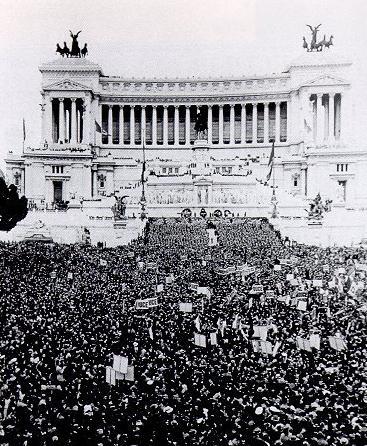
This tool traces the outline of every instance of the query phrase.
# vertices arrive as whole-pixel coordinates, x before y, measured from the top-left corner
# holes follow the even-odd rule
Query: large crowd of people
[[[361,446],[367,444],[367,361],[365,292],[367,263],[366,252],[361,248],[322,248],[286,242],[264,219],[219,219],[212,224],[217,236],[217,243],[209,243],[208,222],[202,219],[159,219],[148,221],[144,235],[129,245],[111,249],[82,245],[34,244],[0,244],[0,445],[44,446],[71,445],[105,446],[124,445],[209,445],[238,445]],[[107,382],[105,366],[112,366],[114,354],[127,357],[129,366],[134,366],[134,378]],[[321,344],[303,349],[297,340],[309,338],[318,334]],[[158,298],[158,305],[148,309],[136,308],[136,300]],[[179,303],[192,303],[192,312],[181,312]],[[195,344],[195,334],[205,335],[205,346]],[[272,350],[263,352],[258,340],[270,342]],[[332,348],[329,336],[342,341]]]

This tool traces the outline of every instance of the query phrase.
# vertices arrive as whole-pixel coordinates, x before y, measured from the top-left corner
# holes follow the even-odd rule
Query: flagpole
[[[143,221],[146,217],[145,208],[146,203],[145,190],[145,168],[146,164],[145,151],[145,129],[146,128],[142,129],[142,153],[143,157],[142,170],[141,178],[142,186],[142,193],[140,201],[141,207],[141,218]]]
[[[273,184],[272,186],[273,190],[272,194],[271,203],[273,207],[271,217],[273,218],[277,218],[278,213],[277,208],[277,202],[275,190],[275,168],[274,164],[275,156],[275,141],[273,141],[273,150],[272,168]]]

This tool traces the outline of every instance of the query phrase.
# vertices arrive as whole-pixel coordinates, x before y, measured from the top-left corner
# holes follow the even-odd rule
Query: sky
[[[38,146],[40,139],[40,82],[39,64],[55,59],[55,43],[70,42],[69,31],[82,31],[79,37],[80,46],[88,43],[89,59],[100,64],[105,74],[139,78],[148,77],[166,78],[164,77],[242,76],[280,72],[293,60],[302,55],[302,37],[311,34],[305,24],[315,25],[322,23],[320,35],[334,35],[334,52],[347,57],[354,63],[353,86],[361,93],[356,96],[362,107],[367,101],[367,29],[365,22],[367,15],[367,0],[361,0],[193,0],[30,0],[0,0],[1,21],[0,38],[0,168],[4,169],[4,159],[8,150],[22,152],[22,118],[26,124],[26,146]],[[367,111],[362,116],[360,125],[365,126],[367,122]]]

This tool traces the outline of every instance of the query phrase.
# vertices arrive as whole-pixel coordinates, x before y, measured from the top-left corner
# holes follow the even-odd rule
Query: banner
[[[195,345],[199,346],[200,347],[206,347],[206,337],[207,336],[196,333],[194,335],[194,341]]]
[[[149,308],[149,304],[147,299],[139,299],[135,301],[135,308],[139,310],[143,309],[147,309]]]
[[[128,359],[129,358],[118,355],[113,355],[113,364],[112,368],[116,371],[120,373],[127,373],[128,361]]]
[[[179,311],[187,313],[191,313],[192,311],[192,303],[179,303]]]
[[[148,298],[147,300],[148,302],[148,306],[149,308],[156,307],[159,305],[158,300],[158,298],[154,298],[156,297],[152,298]]]
[[[313,287],[322,287],[323,281],[319,279],[314,279],[313,282]]]
[[[153,297],[155,298],[141,299],[137,299],[135,302],[135,308],[138,309],[148,309],[153,307],[157,307],[159,305],[158,300],[158,298]]]
[[[292,281],[290,280],[294,279],[294,274],[292,273],[293,274],[287,274],[286,276],[286,280],[288,281]]]
[[[275,298],[275,292],[272,290],[267,290],[266,293],[266,297],[269,298]]]
[[[282,267],[281,269],[281,265],[277,264],[275,264],[274,267],[274,271],[281,271]]]
[[[156,288],[156,292],[158,293],[163,292],[164,286],[163,284],[158,284]]]

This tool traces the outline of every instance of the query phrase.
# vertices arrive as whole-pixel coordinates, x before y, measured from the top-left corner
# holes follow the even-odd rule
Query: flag
[[[23,117],[23,143],[26,139],[26,131],[25,124],[25,120]]]
[[[106,131],[102,129],[100,124],[95,120],[95,128],[97,133],[102,133],[100,134],[107,136],[111,136]]]
[[[274,141],[272,144],[272,147],[269,159],[268,164],[269,171],[266,178],[266,181],[269,181],[271,176],[273,167],[274,153],[275,152]]]

